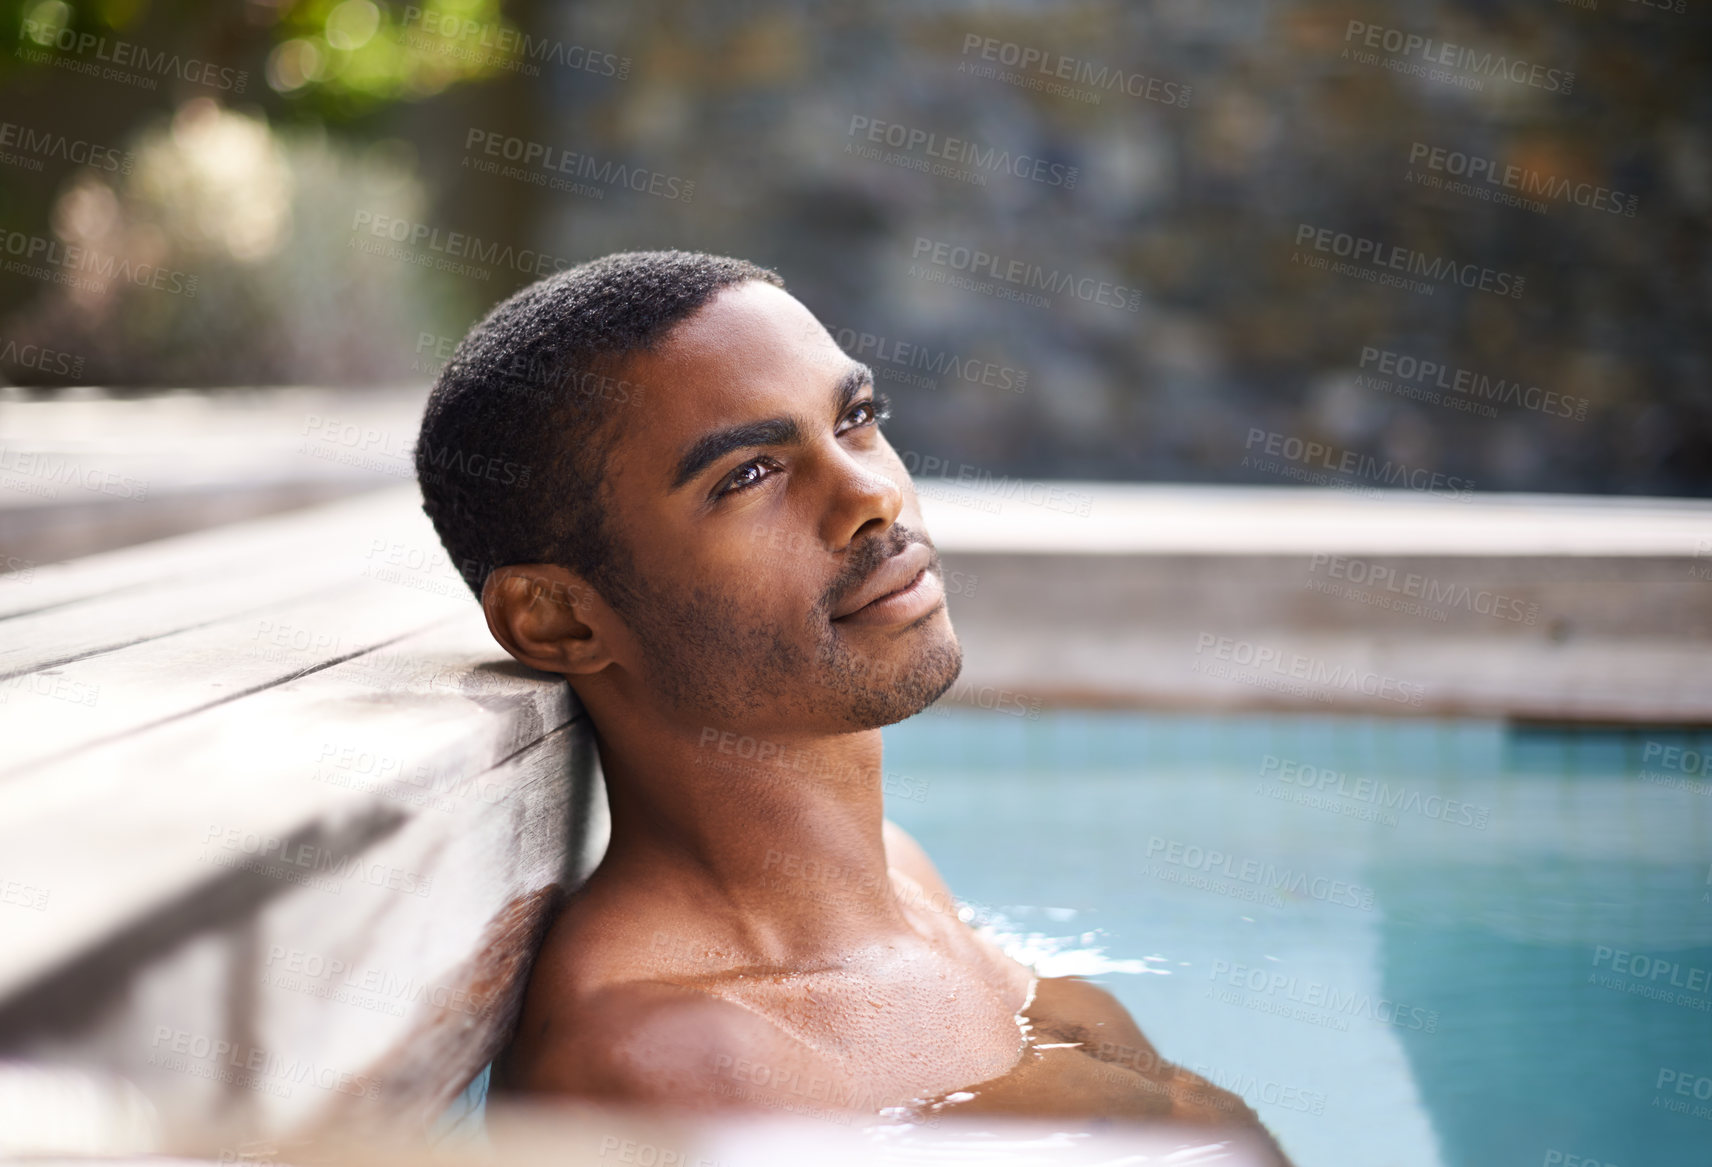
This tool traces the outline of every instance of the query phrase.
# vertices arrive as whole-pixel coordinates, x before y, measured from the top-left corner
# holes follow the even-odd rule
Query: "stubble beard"
[[[869,576],[877,563],[909,542],[927,540],[895,525],[885,539],[862,547],[795,632],[782,623],[757,622],[732,592],[702,584],[678,594],[664,594],[639,577],[622,611],[648,663],[646,681],[677,717],[702,718],[702,724],[730,726],[769,722],[797,729],[820,728],[832,732],[854,732],[896,723],[921,711],[946,692],[961,673],[962,651],[953,629],[938,611],[926,615],[894,638],[896,661],[861,651],[829,617],[836,600]],[[943,577],[936,551],[930,569]]]

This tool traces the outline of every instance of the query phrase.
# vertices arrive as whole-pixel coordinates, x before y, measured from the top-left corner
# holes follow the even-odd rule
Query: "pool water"
[[[888,799],[886,813],[922,842],[956,895],[1044,975],[1089,974],[1120,998],[1163,1054],[1245,1097],[1300,1166],[1482,1167],[1576,1162],[1628,1167],[1712,1159],[1712,732],[1519,728],[1495,722],[1292,716],[1202,717],[1045,711],[1036,719],[938,708],[885,731]]]

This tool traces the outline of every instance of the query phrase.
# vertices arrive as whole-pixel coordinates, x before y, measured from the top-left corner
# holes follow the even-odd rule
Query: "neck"
[[[602,867],[612,879],[640,882],[701,911],[728,918],[740,940],[762,959],[788,961],[829,954],[908,926],[891,890],[883,831],[882,740],[878,729],[850,733],[746,732],[710,727],[687,727],[626,710],[593,711],[611,813],[611,838]]]

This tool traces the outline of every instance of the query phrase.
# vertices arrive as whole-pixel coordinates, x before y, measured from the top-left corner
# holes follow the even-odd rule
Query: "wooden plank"
[[[341,1095],[316,1121],[308,1135],[324,1137],[365,1131],[403,1137],[428,1128],[479,1071],[497,1056],[511,1036],[540,939],[561,899],[537,894],[527,899],[514,897],[468,950],[468,959],[442,979],[465,989],[468,999],[482,1003],[479,1027],[453,1009],[419,1007],[410,1026],[369,1070],[388,1104],[375,1107],[370,1100]],[[581,719],[559,733],[569,733],[568,749],[540,781],[565,798],[568,843],[560,845],[566,857],[555,893],[578,888],[603,857],[610,834],[610,817],[590,723]],[[495,856],[551,847],[537,839],[521,845],[502,833],[472,846],[474,866],[493,865]]]
[[[607,819],[589,784],[567,780],[593,757],[585,721],[561,727],[489,771],[459,796],[451,812],[401,812],[371,794],[367,830],[353,832],[347,807],[323,806],[295,823],[288,846],[333,851],[353,861],[347,875],[326,874],[307,884],[264,870],[220,869],[213,879],[131,917],[124,928],[0,1009],[0,1047],[13,1054],[122,1074],[150,1098],[169,1144],[201,1137],[222,1148],[316,1130],[420,1129],[498,1049],[509,1033],[540,934],[565,887],[581,879],[604,848]]]
[[[339,554],[362,556],[370,546],[365,540],[377,537],[416,537],[423,531],[433,540],[431,527],[419,509],[419,495],[414,485],[379,490],[310,509],[120,549],[61,564],[46,564],[0,574],[0,621],[127,590],[154,587],[216,573],[228,573],[227,579],[244,579],[256,573],[291,568],[312,578],[337,576]]]
[[[361,577],[406,580],[473,607],[473,599],[455,574],[426,517],[401,506],[403,500],[395,495],[380,513],[360,511],[320,530],[311,520],[291,536],[269,544],[266,553],[227,562],[201,565],[193,572],[176,571],[130,587],[32,613],[16,615],[3,624],[6,634],[0,645],[0,679],[250,613],[259,613]],[[179,560],[174,548],[159,553],[169,565]]]
[[[467,615],[474,605],[467,593],[451,596],[370,578],[359,578],[309,596],[160,636],[65,664],[0,680],[0,716],[7,726],[5,755],[0,758],[0,779],[150,725],[236,699],[339,659],[354,657],[440,621]],[[435,584],[433,576],[423,576],[422,585]]]
[[[574,700],[563,679],[535,673],[502,656],[473,605],[465,616],[300,678],[74,755],[0,783],[0,877],[44,891],[44,910],[8,912],[8,943],[0,948],[0,1001],[167,903],[217,879],[222,865],[254,859],[243,847],[273,839],[277,850],[308,822],[333,822],[350,831],[391,829],[411,807],[449,787],[457,789],[507,756],[572,720]],[[376,819],[376,795],[399,816]]]
[[[143,500],[62,502],[36,507],[10,506],[0,510],[0,567],[15,571],[232,524],[294,511],[351,496],[376,487],[366,483],[312,482],[228,484],[199,491],[154,494]]]
[[[168,391],[110,400],[89,389],[72,390],[45,401],[15,400],[0,386],[0,423],[12,472],[0,477],[0,570],[45,563],[246,519],[414,480],[413,448],[426,398],[426,387],[319,389],[310,387],[226,388],[218,392]]]

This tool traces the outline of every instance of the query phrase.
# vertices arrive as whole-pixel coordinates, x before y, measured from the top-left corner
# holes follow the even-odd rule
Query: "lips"
[[[834,609],[830,618],[837,620],[851,616],[888,597],[911,587],[932,564],[932,552],[925,543],[911,542],[901,551],[884,561],[864,583]]]

